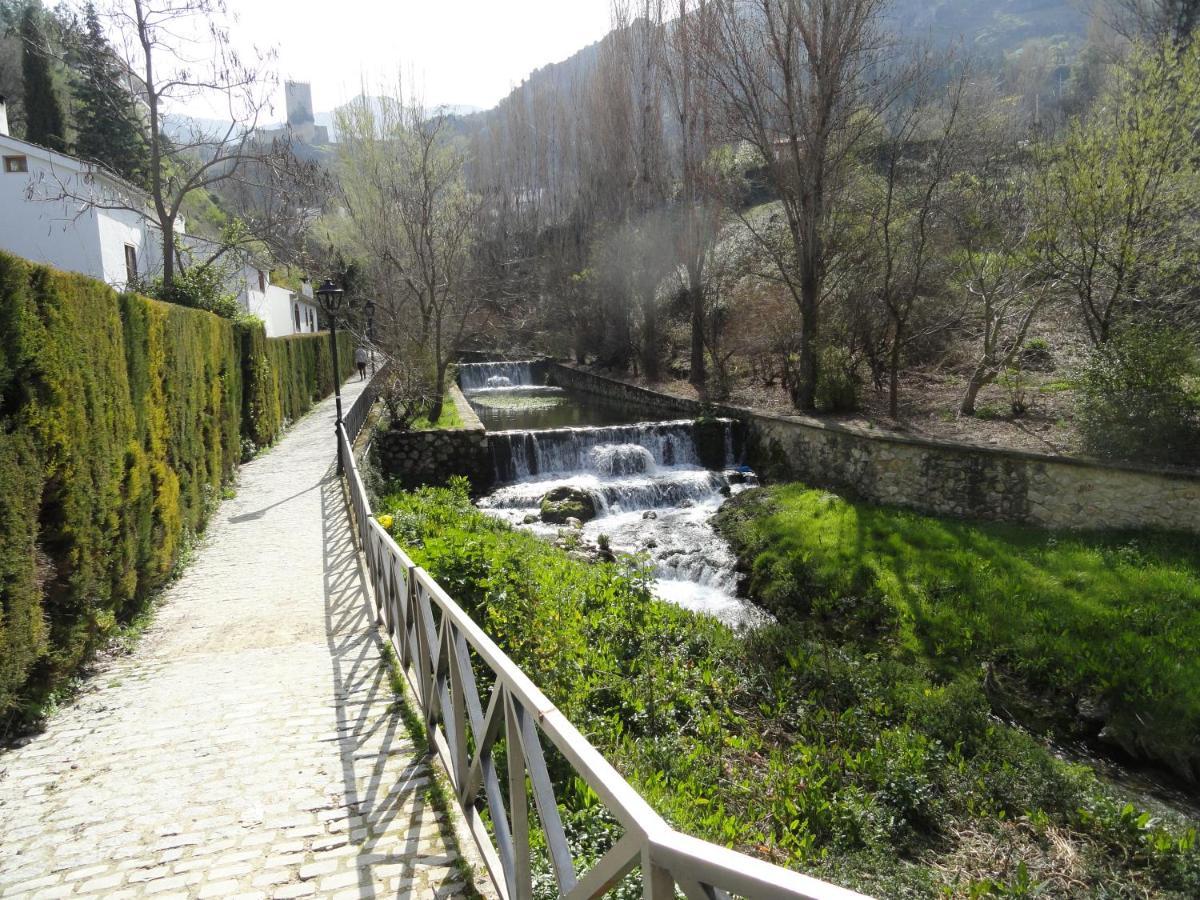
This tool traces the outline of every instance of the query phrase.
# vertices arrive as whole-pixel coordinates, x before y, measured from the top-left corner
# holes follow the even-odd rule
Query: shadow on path
[[[433,774],[423,736],[415,735],[406,728],[400,713],[404,699],[393,695],[384,654],[384,639],[374,624],[339,478],[331,471],[322,482],[323,546],[326,627],[336,702],[336,719],[347,824],[352,843],[356,844],[357,888],[361,897],[422,897],[470,889],[461,883],[452,835],[442,830],[447,821],[444,811],[433,808],[429,795]]]

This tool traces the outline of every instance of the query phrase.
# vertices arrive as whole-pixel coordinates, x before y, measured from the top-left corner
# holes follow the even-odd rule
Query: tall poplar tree
[[[52,82],[49,51],[39,20],[39,8],[31,3],[25,9],[21,24],[22,52],[22,68],[26,125],[26,140],[59,151],[66,149],[64,113]]]
[[[129,78],[106,40],[94,5],[89,2],[85,8],[86,29],[80,37],[74,53],[76,57],[74,91],[77,102],[75,151],[80,157],[100,164],[136,184],[144,184],[149,160],[148,150],[143,134],[142,118],[129,84]]]

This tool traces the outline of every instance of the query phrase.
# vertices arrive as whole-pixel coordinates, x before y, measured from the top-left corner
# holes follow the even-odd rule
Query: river
[[[689,610],[710,614],[740,629],[766,620],[763,612],[737,595],[736,557],[712,526],[712,518],[727,498],[757,483],[753,474],[735,460],[731,422],[725,422],[724,464],[710,469],[701,464],[693,421],[652,421],[630,408],[536,383],[532,368],[527,362],[462,364],[458,373],[461,387],[488,430],[498,487],[477,503],[486,513],[549,539],[558,536],[563,527],[540,520],[541,498],[556,488],[568,488],[588,494],[598,514],[578,530],[583,541],[609,545],[614,553],[643,554],[652,568],[656,595]]]

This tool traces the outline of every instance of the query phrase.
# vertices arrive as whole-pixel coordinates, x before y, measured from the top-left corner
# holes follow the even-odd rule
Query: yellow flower
[[[394,521],[393,516],[385,514],[377,517],[378,523],[386,530],[390,530]]]

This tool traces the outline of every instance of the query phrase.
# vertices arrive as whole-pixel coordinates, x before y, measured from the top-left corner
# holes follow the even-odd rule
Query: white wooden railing
[[[375,519],[351,448],[374,397],[369,389],[360,396],[338,429],[338,441],[359,550],[365,559],[374,617],[386,632],[419,705],[429,735],[447,771],[455,797],[501,899],[527,900],[533,896],[531,827],[540,830],[561,898],[600,898],[637,868],[646,900],[672,900],[679,888],[691,900],[714,900],[727,897],[850,900],[861,895],[678,832],[671,828],[435,581],[412,561]],[[625,832],[586,872],[579,872],[568,845],[543,749],[543,740],[553,746],[600,799]],[[484,703],[476,679],[476,670],[491,679],[491,693]],[[506,748],[504,775],[498,771],[493,753],[501,744]],[[530,814],[530,799],[538,812],[535,820]],[[501,779],[507,782],[507,803]]]

